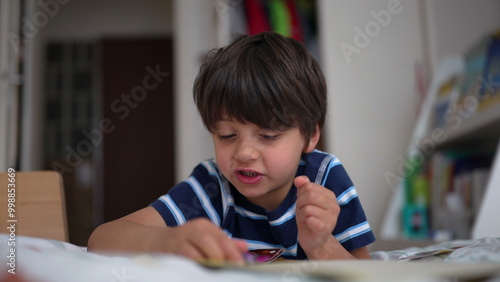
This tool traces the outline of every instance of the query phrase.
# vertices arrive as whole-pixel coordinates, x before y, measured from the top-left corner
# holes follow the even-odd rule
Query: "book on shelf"
[[[437,98],[434,107],[433,128],[445,128],[449,120],[450,115],[455,111],[454,107],[457,102],[460,93],[459,89],[460,75],[454,75],[440,85],[437,95]]]
[[[493,158],[494,152],[483,150],[467,150],[462,150],[437,151],[419,166],[414,166],[412,170],[408,170],[405,180],[405,201],[402,214],[404,236],[409,239],[419,239],[428,238],[435,239],[438,234],[448,239],[469,239],[474,219],[481,204],[489,173],[489,168]]]
[[[480,110],[496,104],[500,103],[500,29],[497,33],[492,35],[490,40],[490,44],[488,48],[484,70],[483,75],[483,80],[481,84],[480,93],[479,92],[480,102],[478,108]]]
[[[420,162],[414,162],[414,159],[409,158],[406,166],[407,168],[406,175],[404,179],[404,204],[402,212],[403,233],[404,237],[411,239],[421,239],[428,238],[429,226],[429,218],[428,214],[429,206],[429,189],[428,180],[425,175],[424,168]]]
[[[466,108],[471,111],[476,109],[478,103],[475,104],[471,103],[475,98],[477,102],[481,100],[480,93],[484,83],[484,72],[488,58],[488,53],[493,37],[493,36],[489,34],[485,36],[474,45],[464,54],[465,60],[465,69],[460,84],[460,94],[456,105],[460,108]]]
[[[431,119],[430,126],[434,128],[453,129],[462,124],[461,122],[470,118],[484,110],[494,106],[500,106],[500,29],[498,32],[489,34],[483,38],[463,55],[465,64],[465,68],[462,73],[456,74],[452,76],[439,85]]]

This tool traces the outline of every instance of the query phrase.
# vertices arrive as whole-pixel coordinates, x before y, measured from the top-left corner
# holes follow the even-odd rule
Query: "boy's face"
[[[319,128],[307,142],[297,127],[283,131],[274,131],[262,129],[251,123],[244,124],[233,120],[225,119],[217,123],[212,134],[215,150],[217,163],[224,176],[235,186],[238,191],[253,203],[269,210],[275,210],[287,195],[297,171],[302,152],[309,152],[313,150],[319,138]]]

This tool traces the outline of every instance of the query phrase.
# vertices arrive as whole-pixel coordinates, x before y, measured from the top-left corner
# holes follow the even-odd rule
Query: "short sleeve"
[[[212,173],[210,173],[210,168],[211,162],[207,161],[198,165],[193,171],[189,178],[173,187],[167,194],[160,197],[150,204],[163,218],[167,226],[178,226],[183,224],[192,219],[202,217],[210,219],[213,223],[219,226],[221,225],[222,211],[221,191],[218,178]]]

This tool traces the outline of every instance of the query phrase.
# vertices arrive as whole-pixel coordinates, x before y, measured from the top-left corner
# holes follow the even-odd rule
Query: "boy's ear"
[[[319,125],[316,125],[314,131],[310,137],[309,141],[306,143],[303,149],[303,153],[309,153],[313,151],[319,141],[320,137],[320,130],[321,132]]]

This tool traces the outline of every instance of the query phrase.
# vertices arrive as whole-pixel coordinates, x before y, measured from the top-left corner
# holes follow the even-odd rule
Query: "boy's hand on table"
[[[340,208],[337,202],[336,196],[333,192],[318,184],[312,182],[305,176],[299,176],[294,179],[294,183],[298,190],[296,204],[296,217],[298,232],[299,243],[309,256],[318,249],[326,247],[331,243],[334,238],[331,234],[336,225],[338,216],[340,212]]]
[[[167,238],[163,240],[163,249],[168,252],[184,256],[198,261],[209,260],[215,262],[231,261],[237,264],[244,264],[242,253],[248,249],[244,241],[231,239],[218,227],[209,220],[205,218],[200,218],[189,221],[181,226],[170,228],[167,231]]]

